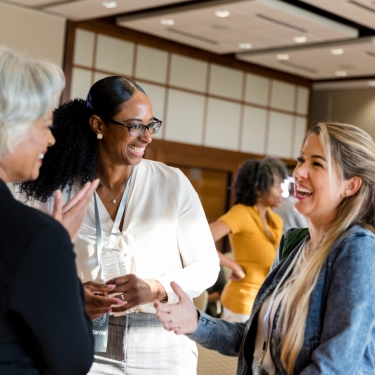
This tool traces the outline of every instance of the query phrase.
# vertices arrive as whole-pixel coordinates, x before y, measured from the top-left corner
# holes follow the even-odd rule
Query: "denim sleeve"
[[[373,369],[368,373],[373,373],[374,354],[372,350],[372,343],[374,339],[375,311],[375,240],[373,235],[361,232],[351,235],[341,242],[330,265],[331,269],[327,283],[329,283],[328,293],[321,337],[318,347],[313,351],[311,359],[312,363],[303,370],[299,375],[316,375],[320,374],[329,375],[356,374],[363,373],[364,367],[369,366]]]
[[[196,331],[188,337],[204,347],[218,352],[224,355],[231,356],[238,356],[240,349],[244,332],[246,327],[246,323],[231,323],[220,319],[214,318],[200,311],[200,317],[198,327]]]

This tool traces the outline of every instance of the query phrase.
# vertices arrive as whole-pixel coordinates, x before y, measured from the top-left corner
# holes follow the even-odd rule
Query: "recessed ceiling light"
[[[173,26],[175,23],[176,22],[172,19],[161,19],[160,22],[162,25],[169,26]]]
[[[305,36],[296,36],[293,38],[294,42],[299,43],[305,43],[307,41],[307,37]]]
[[[277,54],[276,57],[278,60],[289,60],[290,56],[287,54]]]
[[[244,49],[250,49],[252,48],[252,44],[248,43],[239,43],[238,46],[239,48]]]
[[[230,12],[227,10],[217,10],[213,13],[218,17],[223,18],[228,17],[230,16]]]
[[[367,82],[368,85],[374,87],[375,85],[375,81],[373,80],[371,80]]]
[[[342,55],[344,52],[345,51],[341,48],[335,48],[330,50],[331,54],[336,55]]]
[[[339,77],[343,77],[347,76],[347,72],[345,71],[337,71],[336,70],[335,75]]]
[[[118,7],[116,6],[118,5],[117,2],[113,1],[103,1],[101,4],[103,7],[111,9],[112,8]]]

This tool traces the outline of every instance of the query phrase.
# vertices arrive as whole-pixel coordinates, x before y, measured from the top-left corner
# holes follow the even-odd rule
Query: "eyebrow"
[[[127,119],[122,122],[126,123],[125,122],[133,121],[142,122],[142,119],[138,119],[134,118],[132,119]],[[155,117],[153,117],[148,121],[151,121],[155,119]]]
[[[326,162],[328,161],[322,156],[320,155],[311,155],[311,158],[314,159],[321,159]],[[303,155],[305,155],[303,151],[299,152]]]

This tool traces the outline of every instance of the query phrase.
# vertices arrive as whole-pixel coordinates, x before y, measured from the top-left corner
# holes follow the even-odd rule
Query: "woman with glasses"
[[[53,133],[56,139],[54,151],[46,156],[40,176],[36,181],[22,184],[21,189],[29,198],[45,202],[44,209],[51,210],[51,195],[56,188],[62,189],[65,200],[87,181],[99,178],[100,184],[92,201],[75,245],[78,273],[86,288],[86,307],[91,318],[95,319],[110,311],[107,351],[97,353],[90,374],[158,374],[163,375],[196,374],[197,353],[196,344],[187,338],[165,331],[155,315],[153,301],[158,300],[168,304],[177,302],[178,298],[171,288],[170,282],[174,280],[184,287],[190,297],[196,297],[215,282],[219,269],[218,258],[206,218],[196,192],[181,171],[158,162],[142,159],[146,147],[152,142],[152,137],[160,128],[162,122],[154,117],[150,100],[141,87],[130,79],[115,76],[105,78],[97,82],[91,87],[86,100],[72,100],[55,110]],[[111,306],[106,296],[90,292],[101,281],[117,285],[110,295],[116,295],[121,306]],[[112,272],[119,264],[123,265],[117,274]]]
[[[247,320],[252,308],[257,293],[268,273],[275,257],[277,248],[281,238],[283,225],[281,217],[272,211],[272,207],[278,207],[282,201],[282,193],[281,184],[287,175],[285,165],[279,160],[275,158],[268,158],[261,160],[248,160],[243,163],[238,171],[233,185],[235,204],[229,211],[214,222],[209,225],[215,242],[229,234],[234,260],[220,253],[219,254],[221,265],[230,268],[233,272],[221,295],[221,300],[223,307],[222,319],[233,322],[243,322]]]

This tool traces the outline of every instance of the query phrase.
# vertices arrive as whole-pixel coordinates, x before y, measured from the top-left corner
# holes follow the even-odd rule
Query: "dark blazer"
[[[82,285],[77,276],[73,246],[67,232],[57,221],[43,213],[22,204],[14,199],[4,182],[0,180],[0,358],[0,375],[39,375],[43,374],[64,375],[83,375],[88,372],[93,361],[93,342],[91,322],[85,311]]]

